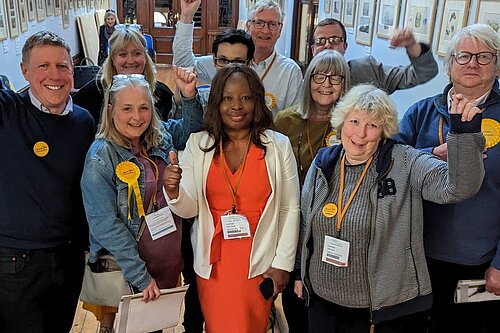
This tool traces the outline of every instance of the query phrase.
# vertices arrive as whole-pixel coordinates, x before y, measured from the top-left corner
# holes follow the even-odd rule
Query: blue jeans
[[[81,287],[84,265],[84,252],[70,244],[65,244],[54,248],[30,250],[0,247],[0,331],[4,333],[42,333],[46,332],[63,333],[68,333],[71,329]]]

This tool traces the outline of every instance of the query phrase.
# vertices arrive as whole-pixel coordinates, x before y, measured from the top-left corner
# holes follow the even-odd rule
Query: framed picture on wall
[[[4,40],[8,38],[8,21],[5,8],[4,3],[3,1],[0,1],[0,40]]]
[[[36,13],[37,21],[41,21],[45,20],[46,16],[46,6],[45,0],[36,0]]]
[[[18,14],[17,5],[17,1],[15,0],[7,0],[6,3],[6,7],[8,20],[8,24],[11,38],[14,38],[20,35],[20,24]]]
[[[500,31],[500,1],[496,0],[478,0],[478,3],[475,20],[475,23],[484,23],[490,25],[498,34]]]
[[[18,10],[20,25],[21,32],[25,32],[28,31],[28,13],[26,4],[26,0],[18,0]]]
[[[376,32],[377,36],[388,39],[392,35],[394,31],[398,26],[399,20],[400,4],[400,0],[381,0],[378,7],[378,13],[377,17]]]
[[[332,1],[331,16],[331,17],[340,21],[342,20],[342,0],[330,0]]]
[[[49,16],[53,16],[54,14],[54,0],[46,0],[46,15]]]
[[[372,42],[373,31],[375,12],[375,0],[360,0],[358,5],[355,36],[355,41],[360,44],[364,45],[371,46]]]
[[[410,28],[414,33],[415,39],[419,42],[425,43],[431,45],[432,41],[436,8],[436,0],[406,0],[406,4],[404,20],[404,28]]]
[[[356,1],[354,0],[345,0],[344,4],[343,13],[343,17],[342,21],[346,28],[347,27],[353,27],[355,22],[356,12]]]
[[[466,25],[468,14],[469,0],[444,0],[443,11],[442,11],[440,28],[438,40],[437,55],[444,56],[447,50],[450,43],[451,39],[456,32]]]
[[[70,24],[69,19],[69,0],[61,0],[61,13],[62,19],[63,29],[65,29],[69,28]]]
[[[36,5],[35,0],[27,0],[28,16],[29,20],[32,21],[36,19]]]
[[[56,16],[61,15],[61,0],[54,0],[54,15]]]

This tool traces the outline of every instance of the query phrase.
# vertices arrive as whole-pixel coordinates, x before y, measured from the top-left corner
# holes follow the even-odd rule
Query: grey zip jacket
[[[376,163],[377,179],[370,187],[371,216],[370,223],[370,236],[367,259],[369,291],[370,309],[374,323],[425,310],[432,306],[431,284],[426,264],[423,243],[423,220],[422,201],[427,200],[441,204],[454,203],[471,197],[479,190],[484,176],[484,170],[481,152],[485,146],[485,140],[481,132],[481,115],[479,114],[470,122],[462,123],[459,115],[451,115],[451,130],[447,137],[448,147],[448,164],[432,155],[388,139],[382,141],[373,163]],[[322,237],[326,235],[311,235],[311,221],[316,214],[320,214],[330,190],[328,186],[336,163],[340,163],[340,157],[344,152],[342,145],[320,149],[309,170],[302,189],[300,235],[296,259],[296,269],[300,269],[300,275],[304,285],[303,293],[308,305],[312,285],[308,279],[308,265],[313,243],[311,237]],[[338,182],[333,182],[334,186],[338,186]]]

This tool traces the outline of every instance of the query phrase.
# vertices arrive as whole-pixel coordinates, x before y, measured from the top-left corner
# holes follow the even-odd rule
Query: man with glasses
[[[391,94],[396,90],[405,89],[427,82],[436,76],[438,72],[438,66],[436,61],[433,56],[429,45],[421,43],[417,43],[411,31],[404,29],[394,31],[390,39],[391,47],[405,47],[410,60],[411,64],[406,66],[386,66],[379,62],[372,56],[367,56],[347,61],[351,71],[351,84],[355,85],[363,83],[371,83]],[[327,18],[318,23],[313,32],[313,40],[311,45],[311,49],[314,56],[325,49],[333,49],[345,55],[348,46],[345,26],[338,20],[331,18]]]
[[[246,28],[255,45],[255,51],[249,64],[257,73],[260,77],[266,90],[266,103],[274,114],[281,110],[298,103],[302,84],[302,74],[299,66],[292,60],[277,53],[274,49],[281,32],[284,15],[280,7],[276,2],[269,0],[261,0],[250,9]],[[192,49],[193,39],[193,18],[202,0],[181,0],[181,17],[178,23],[173,46],[174,57],[173,62],[176,66],[189,67],[194,66],[199,81],[210,83],[215,74],[217,69],[227,61],[216,60],[222,57],[236,63],[240,58],[235,57],[235,52],[236,43],[232,43],[222,50],[220,46],[212,48],[213,56],[207,56],[195,57]],[[232,52],[231,56],[228,52]]]
[[[430,316],[430,326],[428,332],[498,332],[497,318],[500,313],[500,301],[454,304],[454,294],[459,280],[486,279],[486,290],[500,296],[500,211],[498,207],[500,200],[500,175],[498,168],[500,161],[500,93],[498,79],[500,72],[500,37],[490,26],[483,24],[475,24],[464,28],[453,36],[445,58],[445,66],[451,81],[444,89],[443,93],[420,101],[409,108],[400,124],[400,132],[396,139],[447,161],[447,150],[446,135],[449,131],[450,122],[449,109],[453,103],[465,109],[477,106],[483,110],[482,130],[486,138],[486,146],[484,164],[486,174],[480,191],[473,197],[457,204],[443,205],[424,202],[424,244],[434,297],[434,301]],[[456,163],[461,161],[448,161]]]
[[[32,332],[68,333],[71,329],[81,287],[84,268],[84,251],[88,243],[87,224],[81,195],[80,182],[85,156],[94,136],[94,123],[90,114],[85,110],[73,104],[70,92],[73,86],[73,64],[69,46],[62,38],[49,31],[41,31],[27,38],[22,50],[21,72],[29,84],[29,91],[18,94],[10,90],[0,90],[0,154],[2,158],[2,169],[0,177],[0,319],[0,331],[4,333]]]

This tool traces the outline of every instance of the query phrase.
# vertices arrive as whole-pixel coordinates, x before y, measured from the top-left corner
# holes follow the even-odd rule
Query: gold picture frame
[[[404,20],[404,27],[412,30],[417,41],[426,44],[431,45],[433,36],[435,17],[437,8],[436,4],[437,0],[406,0]]]
[[[452,38],[454,34],[466,25],[467,21],[469,4],[469,0],[444,0],[443,8],[442,12],[440,25],[439,27],[438,44],[436,52],[439,56],[445,56]]]
[[[360,0],[358,4],[355,34],[355,39],[356,43],[368,46],[372,46],[372,41],[374,24],[375,12],[375,8],[376,0]]]

